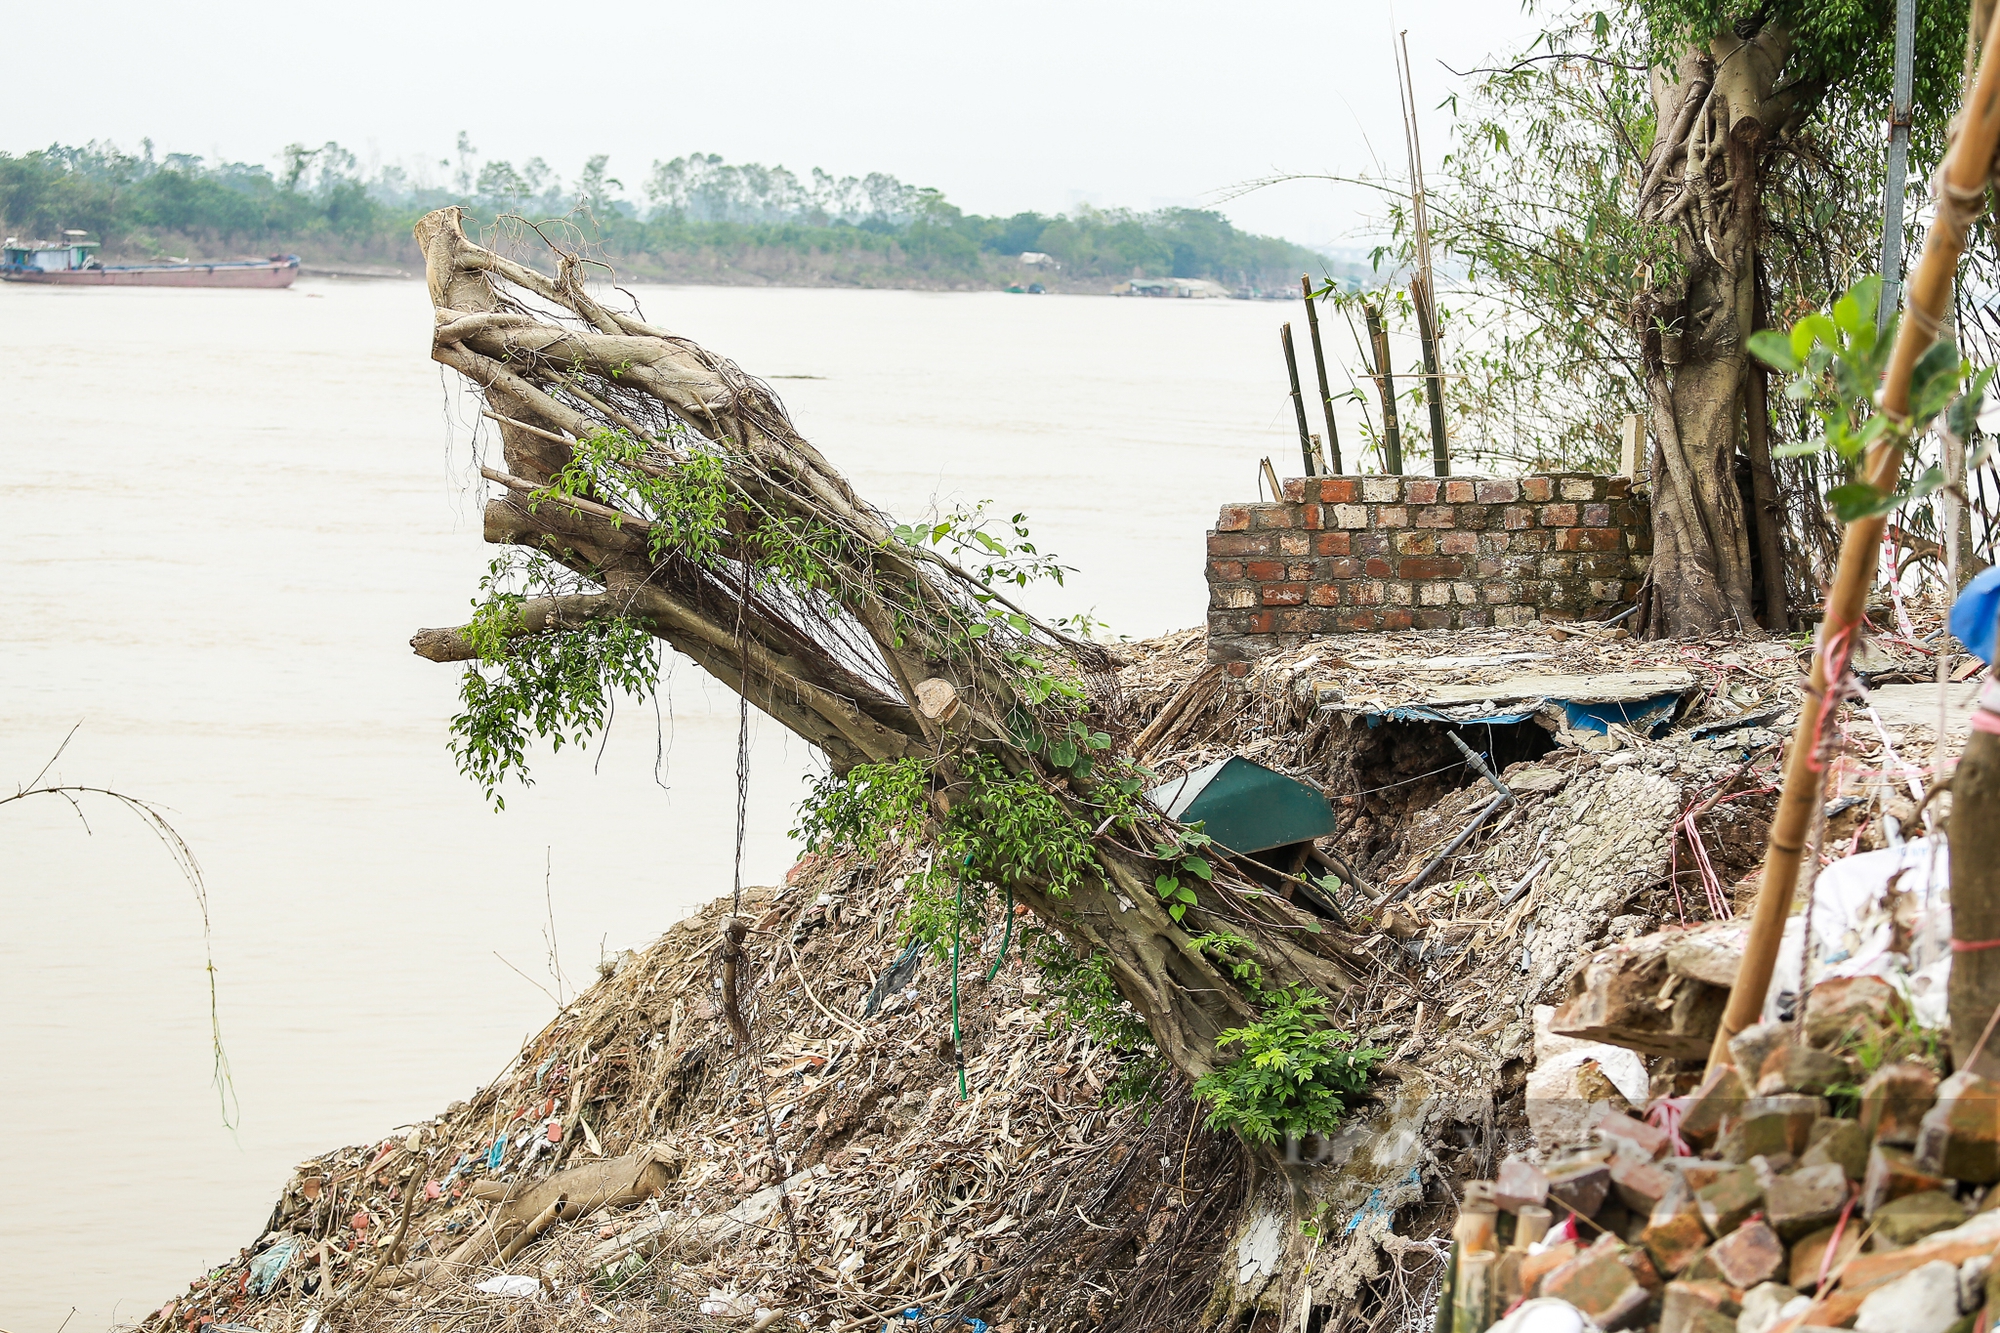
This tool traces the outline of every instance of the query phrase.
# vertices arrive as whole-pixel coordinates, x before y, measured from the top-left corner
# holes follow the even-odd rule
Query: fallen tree
[[[433,661],[469,661],[464,712],[454,725],[460,764],[492,792],[522,765],[528,730],[572,742],[601,725],[612,688],[647,689],[657,640],[671,645],[824,753],[833,771],[806,823],[865,851],[926,829],[941,852],[913,887],[914,911],[941,936],[1003,889],[1105,972],[1173,1068],[1194,1079],[1219,1069],[1218,1037],[1258,1017],[1261,997],[1287,987],[1332,997],[1352,985],[1351,946],[1318,920],[1229,867],[1143,804],[1141,771],[1118,751],[1086,686],[1113,663],[1105,648],[1024,612],[997,588],[1001,577],[1025,583],[1035,562],[980,532],[955,534],[996,561],[974,573],[945,555],[949,524],[915,532],[893,526],[795,428],[769,387],[697,344],[603,303],[585,288],[586,260],[553,244],[553,278],[470,241],[453,207],[417,224],[436,316],[432,356],[474,385],[498,431],[506,467],[481,469],[500,489],[485,507],[484,538],[503,548],[470,624],[418,633],[412,646]]]

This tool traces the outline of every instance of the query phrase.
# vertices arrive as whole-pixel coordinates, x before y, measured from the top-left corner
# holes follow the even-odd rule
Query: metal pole
[[[1316,475],[1311,436],[1305,411],[1292,336],[1291,325],[1287,322],[1281,326],[1281,342],[1289,376],[1291,396],[1294,404],[1304,464],[1304,476],[1311,477]]]
[[[1335,476],[1343,472],[1338,434],[1327,376],[1316,307],[1313,301],[1309,275],[1302,274],[1302,290],[1306,301],[1308,320],[1320,395],[1327,428],[1331,471]]]
[[[1912,102],[1914,18],[1914,0],[1897,0],[1889,151],[1885,186],[1884,219],[1880,267],[1882,286],[1877,318],[1878,330],[1883,329],[1900,304],[1903,246],[1903,216]]]

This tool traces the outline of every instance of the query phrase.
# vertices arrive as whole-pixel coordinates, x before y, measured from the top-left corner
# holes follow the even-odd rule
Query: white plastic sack
[[[1833,977],[1879,975],[1902,992],[1918,1025],[1937,1029],[1945,1024],[1951,953],[1948,852],[1943,838],[1919,838],[1899,846],[1842,858],[1820,870],[1811,909],[1815,982]],[[1785,996],[1799,994],[1805,925],[1805,904],[1799,903],[1787,924],[1764,1009],[1763,1022],[1777,1021]],[[1899,893],[1916,893],[1918,909],[1908,955],[1891,950],[1893,928],[1885,895],[1893,880]]]
[[[533,1298],[541,1292],[541,1283],[536,1277],[521,1275],[500,1275],[477,1284],[476,1290],[483,1293],[518,1298]]]

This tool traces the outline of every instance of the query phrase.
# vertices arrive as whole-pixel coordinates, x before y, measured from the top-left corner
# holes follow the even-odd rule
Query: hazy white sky
[[[284,143],[340,140],[365,162],[438,163],[465,129],[483,157],[546,160],[567,179],[589,153],[610,153],[610,170],[636,197],[652,161],[697,151],[842,175],[881,171],[940,189],[968,212],[1213,203],[1215,190],[1278,170],[1350,172],[1403,160],[1391,51],[1392,33],[1407,29],[1429,163],[1435,164],[1449,140],[1438,103],[1458,82],[1446,72],[1516,48],[1535,27],[1517,0],[1402,0],[1398,3],[1045,3],[961,5],[740,0],[733,4],[659,3],[416,5],[367,0],[310,11],[228,0],[176,10],[125,0],[100,0],[82,33],[63,36],[48,55],[12,61],[0,99],[0,150],[106,138],[129,148],[148,135],[160,150],[272,163]],[[1354,243],[1362,198],[1324,185],[1300,182],[1228,203],[1237,224],[1313,244]]]

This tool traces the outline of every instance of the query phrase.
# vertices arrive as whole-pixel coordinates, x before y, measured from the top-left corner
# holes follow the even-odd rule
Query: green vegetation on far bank
[[[1236,289],[1288,290],[1302,272],[1327,273],[1328,258],[1291,241],[1242,233],[1218,212],[1181,207],[1143,213],[1081,207],[1067,214],[990,217],[963,212],[936,190],[911,187],[885,174],[840,178],[816,170],[803,179],[782,168],[730,164],[701,153],[654,165],[637,201],[606,173],[607,158],[591,157],[575,179],[564,183],[541,162],[479,161],[461,134],[458,169],[443,186],[414,180],[394,166],[365,177],[353,155],[336,144],[286,148],[280,169],[173,154],[156,158],[149,140],[136,156],[101,143],[0,155],[0,225],[8,234],[45,238],[76,228],[102,238],[106,255],[129,258],[289,249],[312,262],[418,263],[409,225],[422,213],[447,203],[462,204],[473,217],[569,218],[627,275],[687,281],[981,288],[1034,279],[1055,288],[1091,288],[1134,277],[1202,278]],[[1049,265],[1024,266],[1022,254],[1048,255]]]

